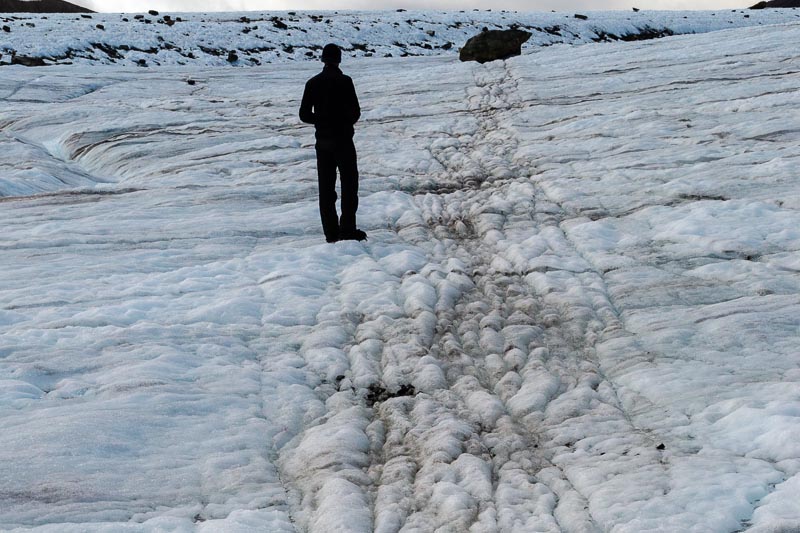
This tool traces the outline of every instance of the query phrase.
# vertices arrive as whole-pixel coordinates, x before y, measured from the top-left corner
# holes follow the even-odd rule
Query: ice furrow
[[[500,377],[490,378],[509,348],[522,365],[529,356],[528,346],[539,328],[531,323],[530,294],[518,280],[505,289],[494,287],[494,282],[479,282],[454,303],[444,305],[437,313],[436,335],[425,353],[436,363],[434,375],[440,376],[433,387],[419,379],[414,382],[418,391],[430,394],[443,407],[456,400],[455,419],[461,419],[479,439],[463,441],[456,447],[462,451],[454,455],[452,451],[440,457],[438,462],[423,464],[415,479],[428,479],[432,472],[452,472],[457,480],[465,462],[487,471],[488,494],[467,487],[461,493],[475,513],[457,513],[455,528],[482,530],[511,530],[522,525],[542,527],[549,521],[551,530],[561,529],[557,515],[570,522],[571,531],[592,531],[598,529],[589,515],[579,526],[575,506],[588,507],[587,501],[571,488],[572,497],[563,487],[568,481],[553,464],[537,451],[539,434],[524,424],[498,392]],[[492,262],[493,250],[482,242],[488,233],[504,234],[506,218],[522,218],[518,223],[529,224],[533,198],[508,178],[515,174],[506,161],[504,170],[491,169],[504,178],[502,189],[506,189],[506,204],[513,204],[515,195],[521,193],[522,205],[493,207],[482,213],[469,213],[472,206],[491,205],[496,189],[486,185],[490,167],[503,161],[498,157],[487,165],[480,157],[481,145],[466,146],[466,158],[476,161],[471,171],[458,174],[464,181],[450,186],[461,190],[439,196],[427,194],[419,197],[427,230],[423,233],[410,233],[415,243],[421,246],[434,240],[434,254],[441,246],[446,257],[463,261],[474,280],[490,280],[488,264],[481,265],[474,260]],[[472,111],[481,117],[482,131],[473,137],[479,142],[492,130],[502,146],[508,162],[514,149],[512,140],[496,134],[496,114],[511,107],[503,104],[502,83],[481,71],[475,85],[485,93],[470,93]],[[406,528],[425,523],[442,524],[452,523],[453,515],[442,516],[440,497],[435,487],[433,492],[423,491],[414,512],[403,522]],[[504,341],[502,333],[486,325],[506,321],[502,308],[521,294],[523,305],[512,313],[516,322],[509,329],[524,340]],[[504,498],[527,491],[538,494],[543,508],[534,513],[524,502],[518,515],[512,512],[515,506],[511,501],[498,502],[498,493]],[[455,171],[450,161],[465,161],[452,152],[438,158],[446,168],[441,178],[452,180]],[[458,491],[452,486],[447,497],[456,505]],[[524,488],[519,485],[519,474],[534,483]],[[555,510],[556,501],[571,508],[566,513]],[[519,436],[518,443],[508,442],[508,433]],[[498,422],[504,429],[504,438],[495,433]],[[500,505],[505,515],[498,521],[496,505]],[[535,481],[542,470],[547,482]],[[494,361],[493,366],[484,366],[486,360]],[[463,335],[474,340],[464,342]]]

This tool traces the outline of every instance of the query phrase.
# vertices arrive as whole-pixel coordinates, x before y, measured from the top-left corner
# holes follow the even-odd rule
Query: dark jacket
[[[353,125],[360,119],[360,107],[353,83],[351,78],[343,74],[338,67],[326,65],[321,73],[311,79],[306,83],[299,114],[300,118],[303,122],[315,125],[317,139],[353,138],[354,133]]]

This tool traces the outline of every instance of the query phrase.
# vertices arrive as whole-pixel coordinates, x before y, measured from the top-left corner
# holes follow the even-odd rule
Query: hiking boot
[[[350,240],[363,241],[367,240],[367,234],[363,231],[359,229],[353,229],[345,232],[341,232],[339,236],[339,240]]]

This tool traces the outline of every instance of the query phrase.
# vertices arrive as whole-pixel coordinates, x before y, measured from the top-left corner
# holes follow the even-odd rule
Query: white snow
[[[401,11],[282,11],[227,13],[91,14],[0,14],[0,23],[10,31],[0,31],[0,64],[10,64],[13,56],[43,59],[44,63],[111,64],[153,66],[193,65],[198,66],[250,66],[264,63],[318,60],[323,45],[332,41],[342,46],[349,57],[383,56],[457,55],[458,48],[484,28],[501,29],[517,26],[534,34],[523,48],[529,49],[563,43],[574,44],[617,39],[644,33],[699,33],[742,27],[800,21],[800,11],[787,9],[702,11],[576,12],[528,12],[481,10],[449,11]],[[229,51],[237,54],[229,62]]]
[[[2,67],[0,220],[0,529],[42,532],[460,531],[760,532],[800,530],[800,191],[797,136],[799,23],[675,37],[643,43],[609,43],[529,49],[524,56],[484,65],[459,63],[454,56],[346,59],[342,68],[353,77],[365,112],[356,134],[361,169],[359,222],[370,241],[325,244],[317,210],[313,131],[296,118],[303,84],[320,66],[311,62],[233,69],[190,66],[153,69],[78,64],[34,68]]]

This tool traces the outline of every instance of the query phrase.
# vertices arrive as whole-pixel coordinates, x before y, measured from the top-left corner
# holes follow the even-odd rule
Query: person
[[[359,120],[361,112],[355,89],[351,78],[343,74],[339,67],[341,60],[341,50],[336,44],[327,44],[323,49],[321,58],[324,65],[322,72],[309,80],[306,84],[299,112],[300,120],[315,126],[317,167],[319,190],[319,207],[323,229],[327,242],[331,243],[343,240],[366,240],[367,234],[356,227],[356,213],[358,206],[358,178],[357,155],[353,140],[355,123]],[[337,197],[336,190],[337,168],[341,186],[341,216],[337,217],[336,203]]]

